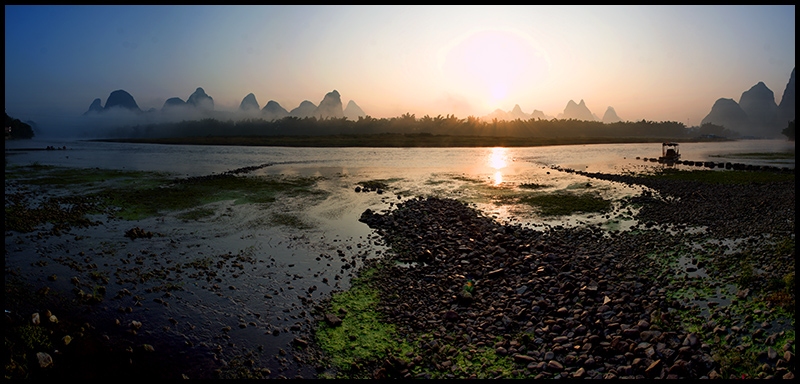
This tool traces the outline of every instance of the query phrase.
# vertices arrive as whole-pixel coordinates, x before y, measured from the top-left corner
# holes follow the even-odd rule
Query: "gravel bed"
[[[711,341],[701,337],[710,334],[685,330],[673,311],[686,309],[686,304],[669,298],[670,277],[659,263],[640,256],[645,252],[670,247],[669,236],[662,236],[657,227],[647,231],[610,234],[596,226],[537,231],[517,225],[502,225],[455,199],[417,198],[400,203],[392,212],[365,211],[360,219],[378,232],[395,252],[390,266],[380,268],[381,306],[387,321],[398,326],[398,338],[418,347],[414,354],[394,355],[372,368],[374,377],[541,378],[722,378],[720,366],[713,357]],[[595,174],[591,176],[647,186],[657,193],[646,192],[628,202],[643,206],[637,217],[641,222],[685,226],[707,226],[704,237],[787,236],[794,234],[794,183],[733,186]],[[776,351],[770,347],[759,377],[794,378],[794,340]],[[514,365],[512,371],[487,371],[482,367],[459,366],[458,354],[472,355],[489,352],[510,358]],[[794,254],[763,258],[765,269],[784,274],[794,270]],[[723,326],[714,341],[727,331]],[[759,329],[753,335],[764,335],[765,329]]]

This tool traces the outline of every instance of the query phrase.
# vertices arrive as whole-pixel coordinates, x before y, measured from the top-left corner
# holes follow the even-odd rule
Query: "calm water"
[[[587,178],[551,170],[554,166],[592,172],[617,173],[645,170],[665,166],[635,158],[658,157],[661,153],[660,143],[575,145],[516,148],[307,148],[167,145],[93,142],[89,141],[54,141],[28,140],[6,142],[6,148],[27,148],[40,149],[52,146],[66,150],[13,151],[6,157],[9,164],[28,164],[35,163],[58,166],[168,172],[180,176],[193,176],[213,174],[243,167],[272,164],[259,170],[254,174],[279,174],[324,177],[319,187],[334,193],[326,202],[314,208],[318,220],[332,219],[331,226],[341,228],[341,220],[355,220],[364,209],[367,202],[351,193],[357,182],[369,180],[391,180],[394,192],[409,196],[433,196],[458,198],[478,204],[480,208],[501,220],[516,219],[526,220],[525,213],[510,207],[494,204],[490,197],[503,191],[496,187],[511,188],[527,183],[546,185],[552,190],[567,189],[586,184]],[[773,161],[739,158],[734,154],[794,151],[794,142],[780,140],[750,140],[718,143],[682,143],[681,147],[682,159],[697,161],[733,162],[794,168],[794,159]],[[593,181],[595,191],[609,200],[639,192],[610,182]],[[527,222],[543,219],[534,215]],[[562,222],[572,220],[561,218]]]
[[[222,172],[242,167],[271,163],[280,171],[310,169],[349,171],[355,169],[384,169],[389,177],[396,173],[402,174],[412,170],[444,170],[480,174],[489,172],[513,175],[532,167],[555,166],[584,170],[616,173],[628,170],[643,164],[636,157],[656,157],[660,155],[660,145],[656,143],[640,144],[602,144],[495,149],[489,148],[297,148],[271,147],[207,146],[191,146],[65,141],[22,140],[5,143],[6,149],[61,147],[66,146],[67,150],[16,152],[7,158],[9,163],[26,164],[37,162],[41,164],[78,167],[157,171],[193,176]],[[726,161],[794,168],[794,159],[770,161],[723,156],[728,154],[794,151],[794,142],[780,140],[749,140],[717,143],[681,143],[682,159],[698,161]]]

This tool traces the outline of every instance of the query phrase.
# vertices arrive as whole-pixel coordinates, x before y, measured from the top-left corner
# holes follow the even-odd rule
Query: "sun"
[[[465,95],[484,104],[488,107],[499,106],[508,102],[515,102],[511,98],[518,97],[525,92],[534,92],[549,70],[549,58],[530,36],[518,31],[503,29],[484,29],[469,32],[454,40],[440,51],[439,67],[449,89]]]

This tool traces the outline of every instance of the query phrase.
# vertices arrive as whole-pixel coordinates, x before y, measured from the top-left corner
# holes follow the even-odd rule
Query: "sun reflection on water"
[[[494,181],[493,185],[497,186],[503,183],[503,177],[501,169],[508,166],[508,160],[507,149],[503,147],[497,147],[493,148],[491,153],[488,157],[488,166],[496,170],[494,177]]]

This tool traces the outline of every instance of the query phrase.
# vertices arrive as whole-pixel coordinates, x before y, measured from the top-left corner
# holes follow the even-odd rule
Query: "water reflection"
[[[494,186],[500,185],[503,181],[503,177],[501,169],[508,166],[508,160],[507,149],[503,147],[494,147],[492,151],[488,158],[488,165],[496,170],[494,177]]]

